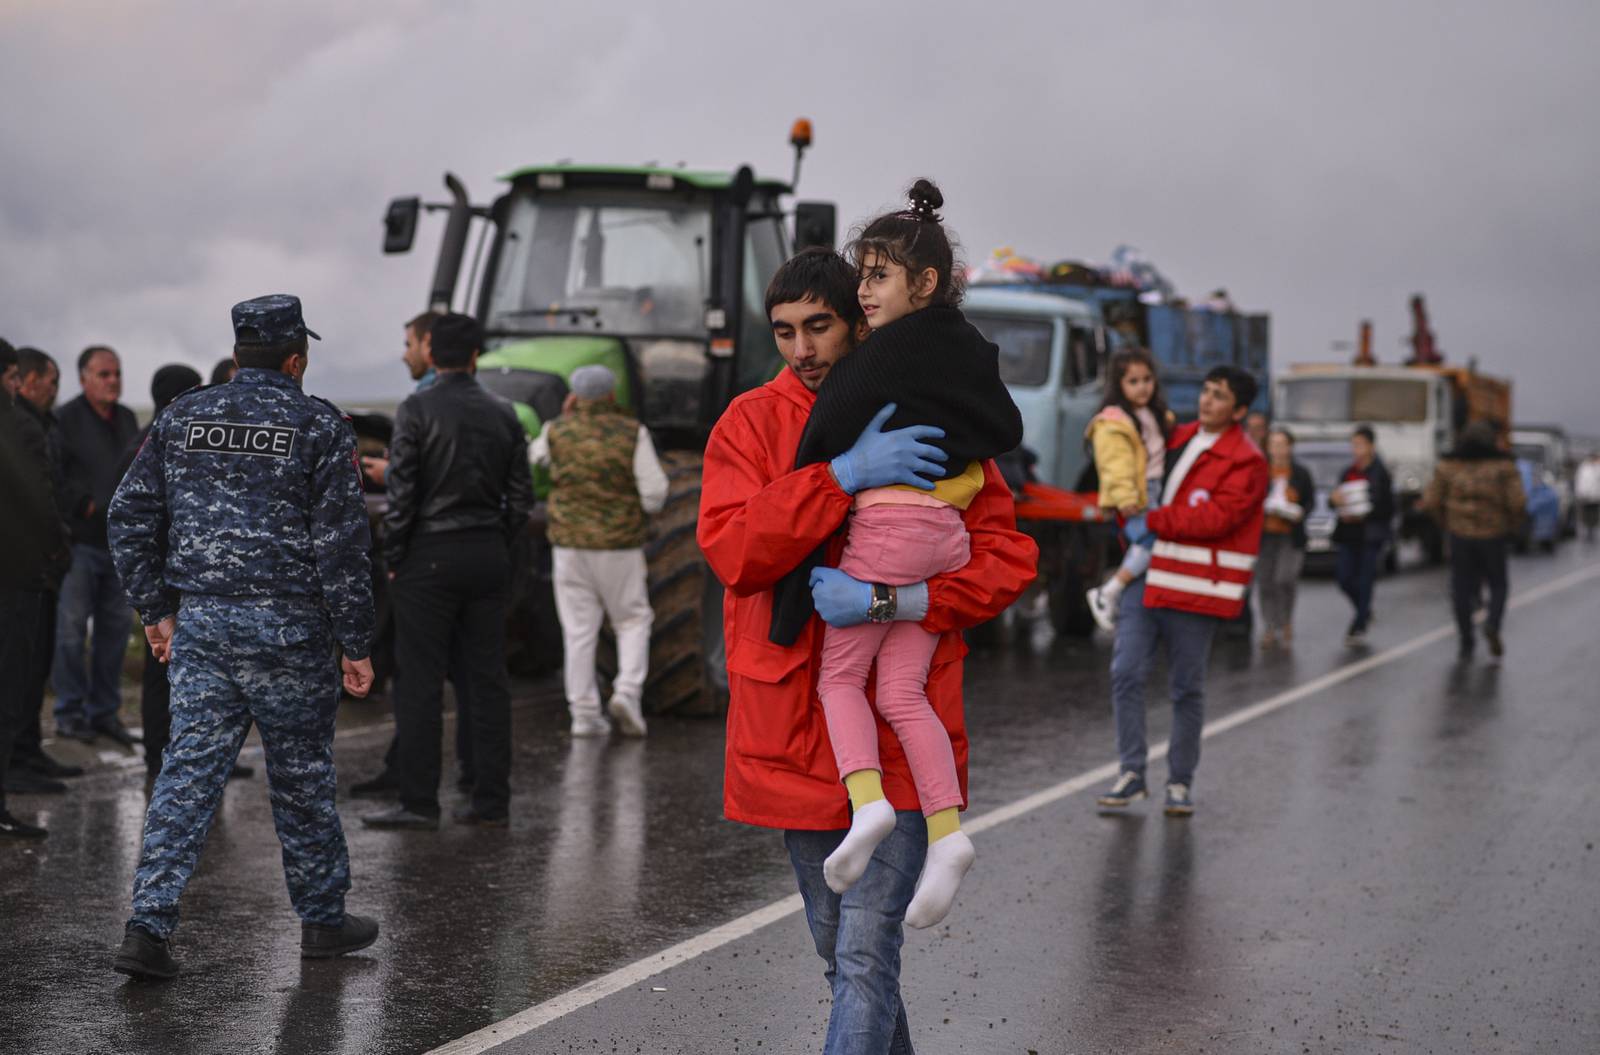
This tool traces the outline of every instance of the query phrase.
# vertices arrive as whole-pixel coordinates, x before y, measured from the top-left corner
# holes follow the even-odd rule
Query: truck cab
[[[1024,444],[1038,457],[1033,469],[1040,482],[1073,491],[1087,464],[1083,435],[1100,402],[1106,345],[1106,336],[1095,305],[1057,295],[1004,289],[980,288],[970,290],[962,306],[968,320],[1000,348],[1000,371],[1024,422]]]
[[[1456,429],[1451,380],[1437,371],[1405,367],[1299,367],[1277,380],[1274,398],[1275,423],[1288,428],[1301,448],[1328,450],[1346,442],[1355,428],[1366,424],[1374,430],[1378,454],[1391,473],[1399,519],[1399,537],[1420,539],[1432,559],[1442,554],[1442,540],[1433,521],[1415,509],[1440,457],[1454,445]]]

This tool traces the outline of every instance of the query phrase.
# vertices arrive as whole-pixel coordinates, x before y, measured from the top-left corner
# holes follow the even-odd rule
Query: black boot
[[[179,973],[178,964],[171,955],[168,941],[156,937],[140,926],[129,924],[126,930],[124,939],[114,959],[113,968],[116,972],[141,980],[164,980],[176,977]]]
[[[5,793],[24,794],[59,794],[68,791],[66,784],[25,769],[15,769],[7,772],[3,782]]]
[[[337,926],[315,924],[307,922],[302,922],[302,958],[330,958],[361,950],[373,944],[378,937],[379,927],[375,920],[347,913],[342,924]]]
[[[64,764],[57,761],[41,751],[35,754],[31,753],[13,761],[13,768],[23,768],[45,777],[55,779],[75,777],[83,775],[84,769],[80,766]]]
[[[29,840],[38,840],[46,838],[48,833],[46,829],[20,820],[11,815],[4,808],[0,808],[0,839]]]

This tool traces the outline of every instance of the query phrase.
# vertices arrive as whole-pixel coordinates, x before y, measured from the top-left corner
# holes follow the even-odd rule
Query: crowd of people
[[[143,626],[142,735],[151,793],[129,919],[114,967],[141,979],[179,973],[168,943],[226,782],[252,774],[237,758],[247,732],[259,728],[287,881],[308,957],[338,956],[373,944],[378,923],[344,910],[351,871],[335,800],[332,737],[340,690],[358,698],[391,680],[396,732],[382,769],[350,790],[393,800],[360,820],[383,831],[439,829],[444,682],[455,687],[461,824],[504,829],[511,821],[511,706],[504,651],[507,609],[539,475],[548,482],[547,516],[571,736],[647,735],[643,704],[652,624],[643,541],[670,488],[648,430],[618,403],[616,374],[599,364],[574,370],[561,413],[530,440],[515,412],[475,380],[485,335],[472,317],[429,311],[406,322],[404,361],[417,388],[397,409],[387,450],[359,458],[355,433],[335,407],[302,391],[313,339],[297,298],[277,294],[234,305],[234,353],[210,378],[175,363],[155,372],[149,426],[122,404],[121,360],[110,346],[89,346],[76,361],[82,395],[55,409],[60,367],[44,351],[1,344],[0,473],[17,499],[5,542],[20,554],[0,592],[0,774],[11,793],[60,793],[80,770],[45,753],[40,722],[49,683],[57,738],[139,745],[120,717],[122,671],[134,611]],[[804,249],[773,276],[764,305],[785,369],[732,402],[707,441],[697,541],[724,588],[729,710],[723,813],[731,820],[781,830],[833,993],[827,1051],[911,1050],[897,973],[903,925],[930,927],[946,917],[977,854],[959,823],[968,798],[961,631],[1001,614],[1035,579],[1038,549],[1015,525],[1011,489],[994,460],[1022,442],[1021,418],[1000,379],[996,349],[960,313],[962,285],[937,186],[918,180],[906,206],[867,224],[846,255]],[[1087,596],[1093,618],[1113,636],[1110,669],[1118,774],[1097,807],[1120,811],[1147,797],[1146,686],[1164,657],[1173,712],[1163,810],[1192,816],[1212,638],[1257,600],[1263,648],[1293,648],[1295,603],[1316,487],[1288,432],[1254,411],[1257,379],[1230,365],[1209,371],[1194,408],[1167,407],[1156,361],[1128,346],[1110,357],[1104,401],[1084,437],[1125,548],[1119,567]],[[1525,509],[1520,477],[1489,422],[1470,425],[1421,502],[1447,534],[1462,658],[1472,658],[1483,589],[1489,598],[1482,636],[1494,658],[1503,654],[1507,543]],[[1393,488],[1369,427],[1359,427],[1333,494],[1338,585],[1353,608],[1346,642],[1363,645],[1394,517]],[[1591,536],[1600,513],[1600,457],[1587,463],[1577,491]],[[616,637],[616,671],[603,702],[595,655],[603,621]],[[0,836],[41,839],[44,830],[7,812],[0,796]],[[384,493],[381,533],[370,535],[365,491]]]

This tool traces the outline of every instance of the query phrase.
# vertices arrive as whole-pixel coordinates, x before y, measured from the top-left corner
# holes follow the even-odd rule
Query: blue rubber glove
[[[931,491],[935,484],[919,474],[942,476],[948,455],[937,447],[922,441],[944,438],[944,430],[933,426],[912,426],[885,432],[883,428],[897,408],[893,402],[881,409],[848,451],[831,461],[833,473],[842,490],[852,495],[861,490],[898,484],[907,484]]]
[[[1155,540],[1155,536],[1146,523],[1146,515],[1141,513],[1126,519],[1123,528],[1124,535],[1131,544],[1148,548],[1149,544]]]
[[[866,622],[872,599],[871,585],[857,580],[836,568],[820,567],[813,570],[809,579],[816,611],[826,623],[836,628],[845,628]]]

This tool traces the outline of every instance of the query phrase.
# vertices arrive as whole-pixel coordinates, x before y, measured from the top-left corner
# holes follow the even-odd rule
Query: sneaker
[[[1353,622],[1347,631],[1345,638],[1345,646],[1352,647],[1360,646],[1366,642],[1366,628]]]
[[[1097,805],[1103,808],[1124,808],[1136,801],[1145,799],[1149,794],[1143,774],[1133,771],[1123,771],[1107,793],[1097,797]]]
[[[177,977],[180,968],[170,952],[168,940],[158,938],[140,926],[129,924],[126,929],[124,938],[116,954],[112,965],[114,971],[141,980],[165,980]]]
[[[1188,785],[1180,783],[1169,783],[1166,787],[1166,794],[1164,808],[1164,813],[1171,817],[1186,817],[1194,814],[1194,806],[1190,789]]]
[[[1493,659],[1498,660],[1504,656],[1504,648],[1503,641],[1498,630],[1492,630],[1486,627],[1483,631],[1484,638],[1487,644],[1489,653]]]
[[[22,821],[0,807],[0,839],[29,840],[40,840],[46,838],[48,833],[45,828]]]
[[[336,926],[302,922],[302,958],[332,958],[366,948],[375,942],[379,933],[379,925],[375,920],[347,913],[342,924]]]
[[[603,717],[599,715],[584,715],[572,717],[570,735],[575,738],[596,738],[609,736],[611,729],[610,723]]]
[[[608,713],[616,721],[618,729],[625,737],[645,737],[647,729],[639,701],[633,699],[613,697],[608,706]]]
[[[1096,624],[1103,630],[1109,633],[1114,631],[1117,619],[1117,609],[1115,604],[1104,592],[1104,587],[1097,587],[1086,592],[1086,601],[1090,612]]]

